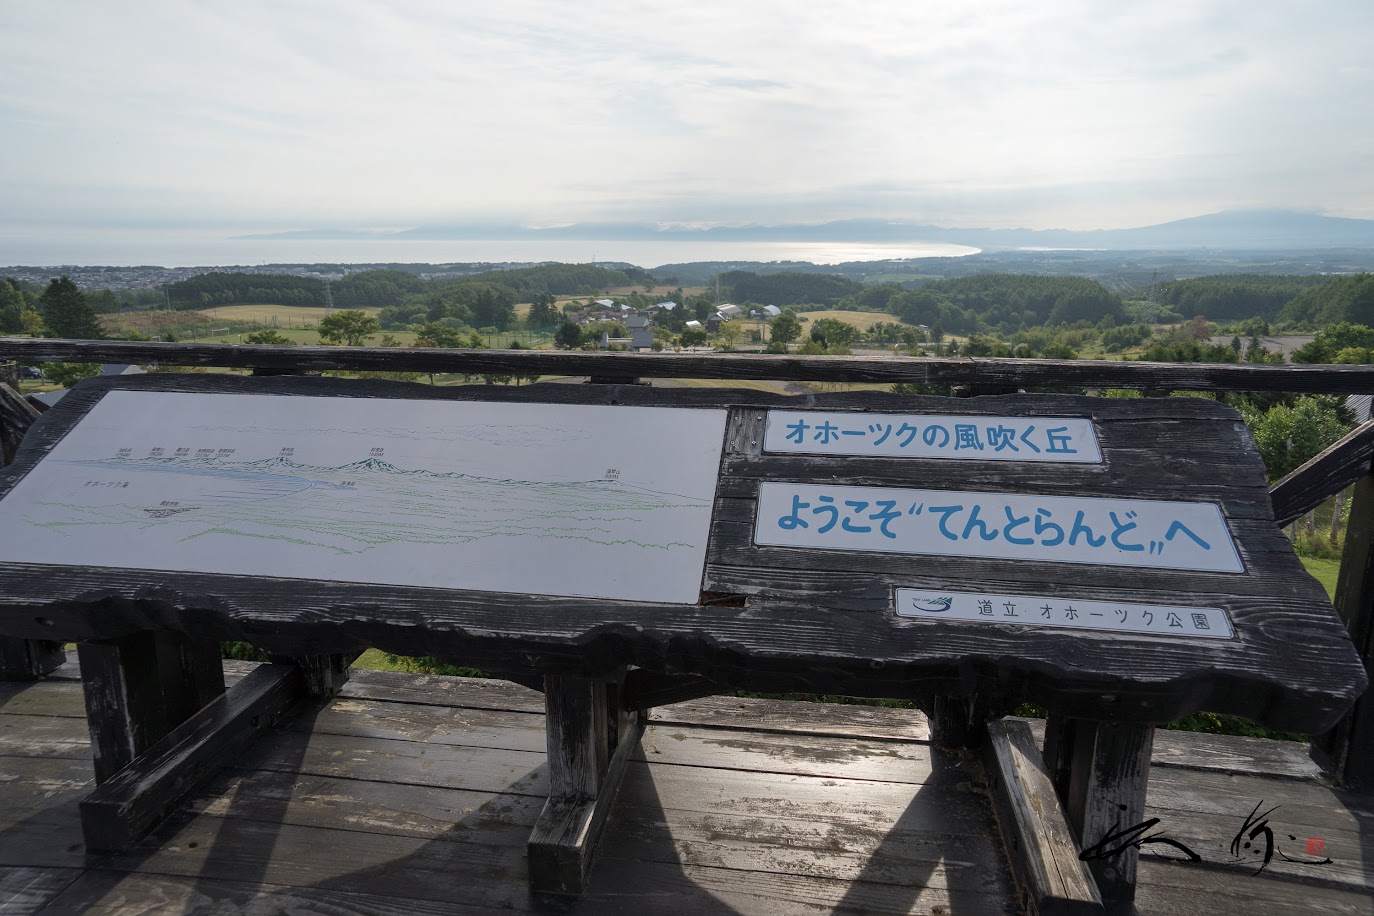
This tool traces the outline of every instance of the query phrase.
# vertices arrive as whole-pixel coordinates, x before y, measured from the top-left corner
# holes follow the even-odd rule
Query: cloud
[[[1374,81],[1364,42],[1374,25],[1374,4],[1338,0],[1310,13],[1288,3],[1185,0],[1109,5],[1082,0],[913,3],[875,0],[842,8],[781,2],[506,2],[238,0],[235,4],[52,2],[0,6],[7,51],[0,59],[0,182],[9,224],[218,224],[270,228],[498,220],[541,224],[614,218],[703,222],[819,220],[857,216],[1085,227],[1137,224],[1236,205],[1313,207],[1374,217],[1374,145],[1367,122]]]

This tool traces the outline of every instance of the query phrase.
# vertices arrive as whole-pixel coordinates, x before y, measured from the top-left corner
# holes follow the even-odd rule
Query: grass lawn
[[[383,651],[374,648],[366,650],[353,664],[354,667],[382,670],[397,671],[405,669],[391,661]]]
[[[1334,601],[1338,573],[1340,564],[1338,560],[1307,557],[1301,557],[1301,561],[1308,571],[1312,575],[1323,585],[1332,601]]]

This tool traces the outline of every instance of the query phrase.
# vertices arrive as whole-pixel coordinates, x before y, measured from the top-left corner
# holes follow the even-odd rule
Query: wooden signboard
[[[591,675],[629,664],[648,671],[691,670],[723,686],[908,697],[955,689],[1158,723],[1201,708],[1259,718],[1279,728],[1321,730],[1359,695],[1364,679],[1339,618],[1273,523],[1261,463],[1236,412],[1205,399],[1113,400],[1025,395],[954,400],[869,394],[820,397],[807,404],[755,392],[546,385],[531,389],[455,388],[310,378],[242,378],[175,375],[86,382],[37,423],[0,487],[0,632],[28,638],[105,639],[150,627],[202,628],[283,654],[347,651],[373,645],[398,653],[436,655],[501,672],[571,670]]]

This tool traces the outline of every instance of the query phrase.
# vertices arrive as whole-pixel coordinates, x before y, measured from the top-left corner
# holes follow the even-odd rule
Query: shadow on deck
[[[90,751],[75,664],[36,684],[0,684],[0,913],[184,913],[477,914],[512,910],[545,913],[930,913],[952,915],[1019,912],[1018,897],[996,834],[980,763],[931,748],[923,715],[905,710],[720,698],[655,709],[612,813],[585,898],[574,902],[532,898],[526,887],[525,843],[547,793],[542,696],[511,683],[358,670],[343,693],[322,710],[267,735],[129,854],[88,855],[83,847],[77,804],[93,783]],[[1202,864],[1168,862],[1169,846],[1145,846],[1137,902],[1140,913],[1374,913],[1374,799],[1331,788],[1300,744],[1162,731],[1156,736],[1147,811],[1161,832],[1200,854]],[[1257,804],[1276,843],[1272,861],[1257,874],[1267,842],[1262,832],[1234,855],[1231,842]],[[230,682],[253,666],[226,662]]]

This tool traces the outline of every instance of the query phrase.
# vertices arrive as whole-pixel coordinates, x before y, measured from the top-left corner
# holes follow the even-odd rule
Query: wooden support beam
[[[319,699],[328,699],[336,695],[348,682],[350,665],[362,654],[361,650],[345,653],[293,656],[268,655],[269,661],[276,664],[292,664],[298,667],[301,671],[305,688],[310,695]]]
[[[1363,424],[1275,484],[1269,491],[1277,526],[1284,527],[1368,474],[1371,460],[1374,456],[1374,420]]]
[[[1047,728],[1046,772],[1055,786],[1100,892],[1106,913],[1129,913],[1133,904],[1139,849],[1126,839],[1111,840],[1144,823],[1145,800],[1154,726],[1078,719],[1068,724],[1052,718]]]
[[[1335,604],[1367,672],[1374,673],[1374,473],[1366,473],[1355,486],[1345,544],[1338,576]],[[1334,776],[1345,786],[1363,790],[1374,789],[1374,700],[1367,691],[1336,727],[1315,739],[1314,744],[1325,757]]]
[[[1028,723],[1018,719],[1004,719],[989,723],[984,758],[1000,832],[1014,866],[1028,911],[1039,916],[1089,916],[1102,913],[1102,901],[1095,881],[1087,865],[1079,858],[1080,849]]]
[[[0,681],[34,681],[63,665],[67,659],[63,643],[58,641],[34,640],[0,637]]]
[[[176,727],[127,766],[99,786],[79,805],[86,846],[92,852],[124,850],[134,845],[188,795],[249,744],[254,735],[271,727],[307,696],[301,670],[293,665],[263,665]]]
[[[224,683],[217,643],[191,644],[178,633],[145,631],[117,640],[77,645],[97,782],[101,784],[146,751],[180,723],[223,693]]]
[[[626,708],[640,710],[720,694],[725,690],[716,682],[698,675],[668,674],[635,668],[627,673],[623,688]]]
[[[13,460],[14,454],[28,428],[40,415],[39,411],[24,398],[17,390],[6,383],[0,381],[0,445],[3,449],[3,465]]]
[[[530,889],[538,893],[574,895],[583,893],[594,852],[631,754],[643,727],[640,713],[626,711],[618,699],[618,686],[574,675],[548,675],[545,683],[547,747],[551,794],[528,841]]]

